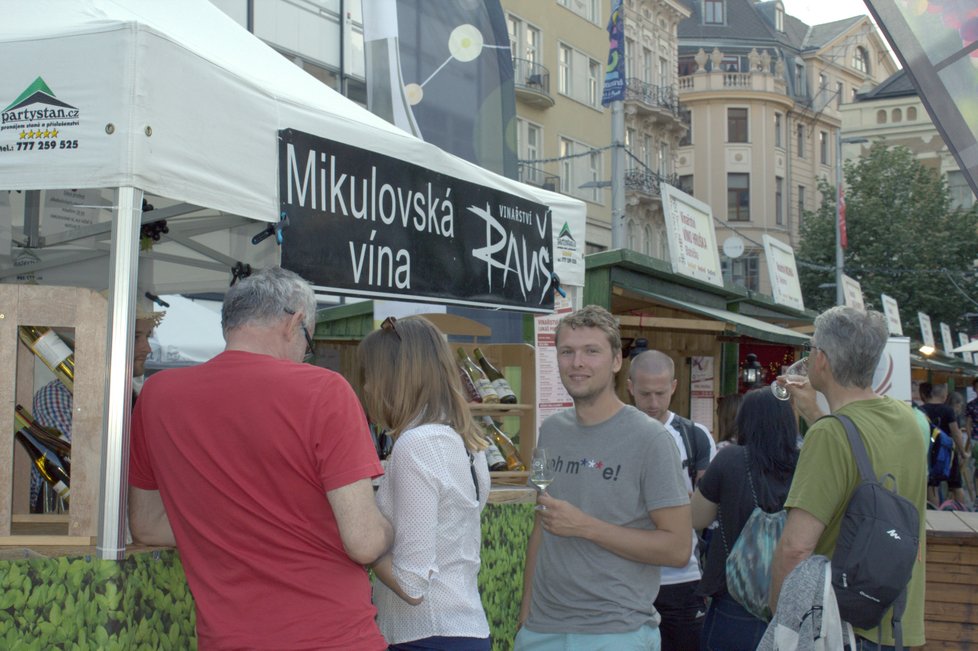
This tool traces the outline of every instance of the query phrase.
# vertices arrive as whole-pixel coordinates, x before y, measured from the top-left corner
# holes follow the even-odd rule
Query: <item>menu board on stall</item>
[[[560,307],[554,314],[534,317],[535,366],[537,394],[536,403],[536,429],[537,435],[543,421],[550,416],[573,406],[573,400],[564,387],[559,374],[556,351],[556,329],[560,319],[573,310],[569,303]]]
[[[842,279],[845,305],[856,309],[863,310],[865,309],[860,283],[856,280],[848,276],[843,274]]]
[[[771,285],[773,298],[776,303],[784,305],[800,310],[804,310],[803,298],[793,250],[791,246],[765,233],[762,237]]]
[[[705,426],[708,430],[713,431],[713,420],[715,399],[714,382],[714,358],[709,356],[693,356],[691,360],[690,393],[690,419]]]
[[[881,294],[881,299],[887,323],[889,334],[899,336],[903,336],[902,324],[899,313],[898,304],[895,299],[885,294]]]
[[[944,352],[949,356],[953,356],[952,350],[955,347],[953,341],[952,332],[949,325],[944,322],[940,323],[940,327]]]
[[[922,312],[918,312],[918,316],[921,332],[921,338],[925,346],[936,348],[936,343],[934,337],[932,326],[929,315]]]
[[[970,343],[969,336],[965,333],[959,331],[958,336],[959,346],[964,346]],[[960,354],[962,358],[966,361],[970,363],[974,363],[974,355],[970,352],[961,352]]]
[[[712,213],[710,206],[672,186],[662,183],[660,185],[670,258],[673,272],[701,280],[722,287],[723,281]]]

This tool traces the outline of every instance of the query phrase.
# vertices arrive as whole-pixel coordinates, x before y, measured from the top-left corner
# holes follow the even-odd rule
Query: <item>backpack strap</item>
[[[697,457],[697,453],[694,430],[696,426],[690,421],[673,412],[673,424],[675,428],[679,433],[683,443],[686,453],[685,469],[689,475],[691,482],[695,484],[695,461]]]
[[[832,415],[841,422],[846,432],[858,470],[864,482],[878,483],[874,471],[858,429],[849,417],[841,414]]]
[[[832,415],[842,423],[847,435],[858,468],[863,482],[878,483],[858,429],[849,417],[841,414]],[[897,651],[903,651],[902,636],[902,617],[907,601],[907,586],[906,585],[892,605],[892,629]],[[882,640],[882,627],[879,626],[879,639]]]

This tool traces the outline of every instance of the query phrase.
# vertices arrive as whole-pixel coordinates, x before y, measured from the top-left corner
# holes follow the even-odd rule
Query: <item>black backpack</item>
[[[673,424],[683,442],[686,453],[686,459],[683,463],[683,467],[690,477],[694,489],[696,485],[696,472],[695,464],[698,457],[697,430],[695,423],[688,419],[682,417],[677,414],[673,414]]]
[[[888,473],[882,476],[884,483],[888,476],[893,482],[893,490],[884,487],[876,478],[858,429],[847,416],[835,415],[845,429],[861,479],[846,508],[835,549],[831,560],[833,585],[841,619],[863,630],[878,627],[887,611],[893,607],[893,632],[897,649],[902,649],[902,615],[907,601],[907,588],[919,550],[919,512],[911,501],[897,494],[895,477]]]

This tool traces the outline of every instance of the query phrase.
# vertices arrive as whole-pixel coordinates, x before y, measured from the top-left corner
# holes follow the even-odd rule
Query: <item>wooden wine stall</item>
[[[41,546],[92,546],[97,533],[103,414],[107,304],[104,297],[89,289],[66,287],[27,285],[0,285],[0,401],[10,426],[0,429],[0,468],[5,469],[0,481],[0,545]],[[34,353],[17,337],[20,325],[33,325],[69,330],[73,333],[75,362],[78,371],[74,391],[72,431],[72,462],[70,508],[66,514],[30,514],[29,509],[29,481],[31,462],[21,445],[14,443],[14,407],[21,404],[30,412],[36,386]]]

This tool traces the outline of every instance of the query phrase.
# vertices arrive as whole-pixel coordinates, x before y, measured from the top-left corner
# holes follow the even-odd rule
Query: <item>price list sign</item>
[[[564,387],[559,374],[556,351],[556,328],[561,318],[572,311],[570,306],[551,315],[534,317],[535,331],[535,357],[537,396],[536,412],[537,416],[536,428],[538,433],[541,424],[549,416],[573,406],[573,400]]]

